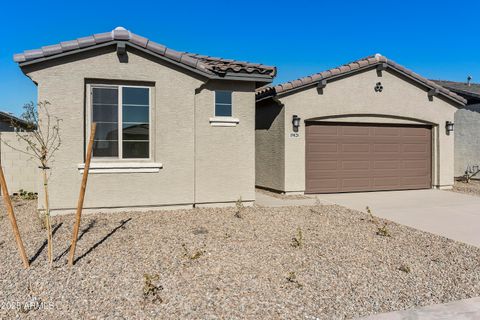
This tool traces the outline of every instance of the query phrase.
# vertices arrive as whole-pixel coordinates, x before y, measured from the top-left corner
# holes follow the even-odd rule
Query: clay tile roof
[[[443,80],[430,80],[433,82],[468,99],[474,98],[475,99],[480,99],[480,83],[471,83],[469,84],[465,82],[459,82]]]
[[[464,104],[468,101],[458,94],[457,94],[438,84],[438,81],[431,81],[389,59],[379,54],[375,54],[334,68],[299,79],[285,83],[271,86],[264,86],[256,90],[256,99],[259,100],[277,95],[278,94],[283,94],[307,86],[317,83],[321,80],[326,80],[341,76],[360,70],[373,67],[382,63],[386,63],[388,67],[397,70],[414,79],[422,83],[426,86],[432,89],[436,89],[442,95],[460,104]],[[305,81],[306,77],[312,79],[312,81]],[[480,94],[480,85],[478,85],[479,91]]]
[[[21,64],[26,63],[33,63],[42,61],[46,58],[53,58],[57,55],[70,52],[78,49],[89,48],[93,48],[97,45],[104,43],[115,41],[125,41],[142,48],[148,51],[189,67],[211,75],[218,75],[223,76],[228,73],[243,73],[253,75],[259,75],[264,78],[271,79],[276,76],[276,68],[272,66],[268,66],[261,64],[214,57],[185,52],[180,52],[166,47],[141,36],[134,34],[120,26],[111,31],[93,35],[40,48],[40,49],[29,50],[13,55],[14,61]]]

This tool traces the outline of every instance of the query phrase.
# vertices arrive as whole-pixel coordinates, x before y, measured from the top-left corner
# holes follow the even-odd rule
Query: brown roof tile
[[[181,52],[168,48],[163,45],[153,42],[148,39],[132,33],[122,27],[118,27],[110,32],[101,33],[69,41],[61,42],[58,44],[42,47],[41,49],[29,50],[14,55],[14,61],[20,63],[41,61],[42,58],[50,57],[82,48],[95,47],[93,46],[115,40],[126,41],[159,55],[209,74],[216,75],[224,75],[227,73],[237,73],[258,74],[264,76],[264,78],[271,79],[276,76],[276,67],[268,66],[262,64],[212,57],[185,52]]]
[[[388,66],[404,73],[422,83],[426,86],[437,90],[446,97],[456,101],[457,103],[464,104],[466,103],[466,99],[434,82],[427,79],[414,72],[379,54],[366,57],[341,66],[292,81],[285,83],[272,86],[265,86],[257,89],[256,94],[258,100],[288,92],[292,90],[301,88],[307,85],[311,85],[318,82],[323,79],[327,80],[331,78],[366,68],[370,68],[381,63],[387,63]],[[313,81],[307,82],[307,78],[311,78]]]

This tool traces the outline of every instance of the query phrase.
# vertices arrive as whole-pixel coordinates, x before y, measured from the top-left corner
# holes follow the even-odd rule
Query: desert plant
[[[159,280],[159,275],[155,274],[144,274],[143,279],[144,277],[143,296],[144,300],[149,300],[152,302],[163,302],[162,298],[159,295],[159,291],[163,290],[163,287],[154,283]]]
[[[300,227],[298,227],[297,230],[297,234],[292,239],[292,244],[291,242],[292,247],[297,248],[299,248],[303,246],[303,235],[302,231]]]
[[[26,200],[33,200],[37,199],[37,194],[33,192],[29,192],[22,189],[20,189],[18,193],[18,195],[21,199]]]
[[[32,102],[24,105],[24,111],[21,117],[27,125],[25,132],[25,126],[13,118],[12,125],[15,129],[16,135],[19,141],[23,141],[26,145],[25,149],[20,149],[11,145],[6,141],[3,142],[11,148],[15,150],[26,154],[37,160],[42,171],[44,196],[44,216],[47,232],[48,254],[48,259],[51,266],[53,263],[53,254],[52,231],[49,202],[48,174],[47,173],[51,168],[54,154],[59,148],[61,144],[60,131],[60,125],[61,119],[50,114],[49,109],[50,103],[44,100],[36,105]]]
[[[242,219],[243,218],[243,214],[242,214],[245,208],[242,201],[242,200],[241,196],[236,202],[235,204],[236,208],[235,217],[238,218]]]
[[[294,284],[299,288],[301,288],[304,286],[297,280],[296,273],[292,271],[291,271],[286,278],[287,281]]]
[[[366,210],[369,215],[369,221],[375,225],[377,229],[376,234],[382,236],[387,237],[391,237],[391,234],[387,226],[388,226],[388,223],[384,221],[382,225],[378,220],[372,213],[371,209],[370,209],[367,205]]]
[[[410,273],[411,272],[411,268],[407,265],[406,264],[402,264],[398,269],[399,270],[406,273]]]
[[[187,248],[186,244],[184,243],[183,242],[182,247],[184,251],[184,256],[191,260],[196,260],[200,258],[205,252],[204,250],[196,250],[195,252],[191,253]]]

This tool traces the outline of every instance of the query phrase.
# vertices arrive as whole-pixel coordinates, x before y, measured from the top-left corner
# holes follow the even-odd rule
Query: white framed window
[[[215,105],[214,116],[217,117],[232,117],[233,112],[232,109],[232,91],[224,91],[219,90],[215,91]]]
[[[151,159],[152,132],[151,119],[151,88],[146,86],[122,85],[107,85],[89,84],[90,98],[90,102],[87,109],[87,125],[88,133],[92,122],[97,124],[93,148],[93,158],[107,160],[147,160]]]

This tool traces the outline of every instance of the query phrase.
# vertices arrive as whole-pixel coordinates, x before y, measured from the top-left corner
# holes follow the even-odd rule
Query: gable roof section
[[[433,90],[439,94],[462,105],[466,104],[466,100],[462,97],[439,85],[438,84],[423,77],[387,58],[379,54],[375,55],[369,56],[344,65],[318,73],[295,80],[273,86],[265,86],[257,89],[256,94],[257,101],[278,95],[287,94],[304,88],[313,86],[323,81],[331,80],[343,76],[354,74],[363,70],[370,69],[381,64],[383,68],[391,68],[400,73],[416,81]]]
[[[443,80],[430,80],[432,81],[466,98],[467,100],[471,98],[476,100],[480,100],[480,83],[470,83],[470,84],[463,82],[459,82]]]
[[[210,78],[227,78],[231,75],[235,76],[240,79],[244,77],[262,82],[270,82],[276,74],[276,67],[253,63],[220,58],[201,55],[185,52],[176,51],[165,46],[133,33],[121,27],[118,27],[110,32],[101,33],[56,44],[42,47],[42,48],[24,51],[23,53],[15,54],[13,60],[23,66],[56,58],[63,55],[96,48],[102,45],[106,45],[121,41],[138,48],[148,53],[161,57],[174,63],[202,74]]]
[[[12,114],[7,112],[1,111],[0,112],[0,120],[6,122],[10,124],[15,124],[15,126],[20,127],[27,130],[32,129],[36,128],[33,124],[28,122],[23,119],[19,118]]]

